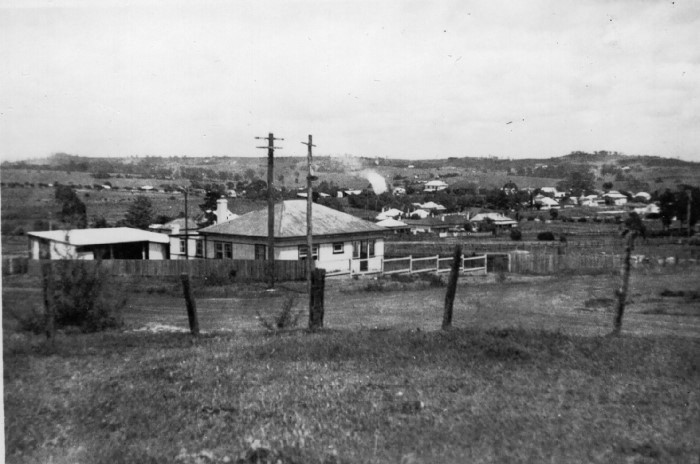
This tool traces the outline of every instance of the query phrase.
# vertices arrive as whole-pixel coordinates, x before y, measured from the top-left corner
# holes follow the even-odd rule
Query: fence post
[[[326,272],[325,269],[317,268],[312,271],[311,288],[311,292],[310,296],[311,300],[309,318],[309,329],[312,330],[323,328],[324,305],[325,276]]]
[[[413,273],[413,262],[412,255],[409,255],[409,274]]]
[[[443,316],[442,327],[443,330],[449,329],[452,323],[453,307],[459,271],[460,258],[462,255],[461,245],[456,245],[454,252],[445,300],[444,312]]]
[[[183,291],[187,309],[189,325],[191,334],[195,336],[199,335],[199,328],[197,315],[196,304],[191,292],[190,281],[190,276],[186,273],[182,273],[181,278],[183,287]]]
[[[48,339],[53,340],[55,337],[55,308],[53,300],[54,298],[54,280],[53,269],[51,261],[48,261],[41,264],[42,282],[43,293],[45,312],[45,332]]]

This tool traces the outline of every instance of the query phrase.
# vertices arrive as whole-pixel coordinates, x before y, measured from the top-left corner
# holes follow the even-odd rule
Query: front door
[[[368,269],[368,263],[369,251],[368,253],[369,242],[366,240],[359,241],[353,241],[353,258],[359,259],[359,268],[360,272],[366,272]]]

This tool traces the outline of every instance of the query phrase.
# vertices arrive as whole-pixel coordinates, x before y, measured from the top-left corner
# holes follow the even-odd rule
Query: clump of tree
[[[60,220],[70,228],[77,228],[79,229],[87,227],[87,219],[86,206],[77,195],[73,187],[66,185],[57,185],[55,189],[55,198],[61,205]]]
[[[145,196],[139,194],[134,200],[127,210],[125,217],[118,225],[142,229],[147,229],[152,222],[153,212],[152,202]]]

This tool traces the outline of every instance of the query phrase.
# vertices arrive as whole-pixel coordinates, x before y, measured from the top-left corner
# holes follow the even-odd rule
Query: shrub
[[[518,241],[520,241],[522,238],[522,233],[519,229],[515,228],[512,228],[510,232],[510,236],[511,240]]]
[[[441,275],[432,273],[425,273],[420,275],[422,280],[428,281],[430,287],[444,287],[446,284]]]
[[[296,297],[292,295],[286,298],[279,313],[271,318],[264,317],[258,312],[257,314],[259,323],[266,329],[272,332],[277,332],[277,331],[296,327],[302,311],[295,313],[292,311],[296,302]]]
[[[550,231],[544,231],[539,233],[538,232],[537,239],[540,241],[553,241],[556,239],[555,238],[554,234]]]
[[[18,330],[29,332],[36,334],[44,333],[46,326],[46,314],[42,311],[37,309],[36,306],[31,306],[30,312],[27,314],[22,314],[16,311],[11,307],[4,307],[3,310],[7,311],[18,323]]]
[[[57,272],[53,302],[57,326],[77,326],[84,332],[94,332],[121,326],[121,310],[126,304],[126,293],[115,287],[108,279],[106,272],[99,262],[86,262],[74,260],[63,260],[56,263]]]

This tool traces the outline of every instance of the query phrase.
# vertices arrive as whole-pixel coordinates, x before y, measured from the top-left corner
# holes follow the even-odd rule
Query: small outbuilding
[[[141,259],[160,260],[169,258],[169,237],[165,234],[124,227],[115,228],[78,229],[28,232],[30,259],[79,259],[83,260],[106,259]]]

